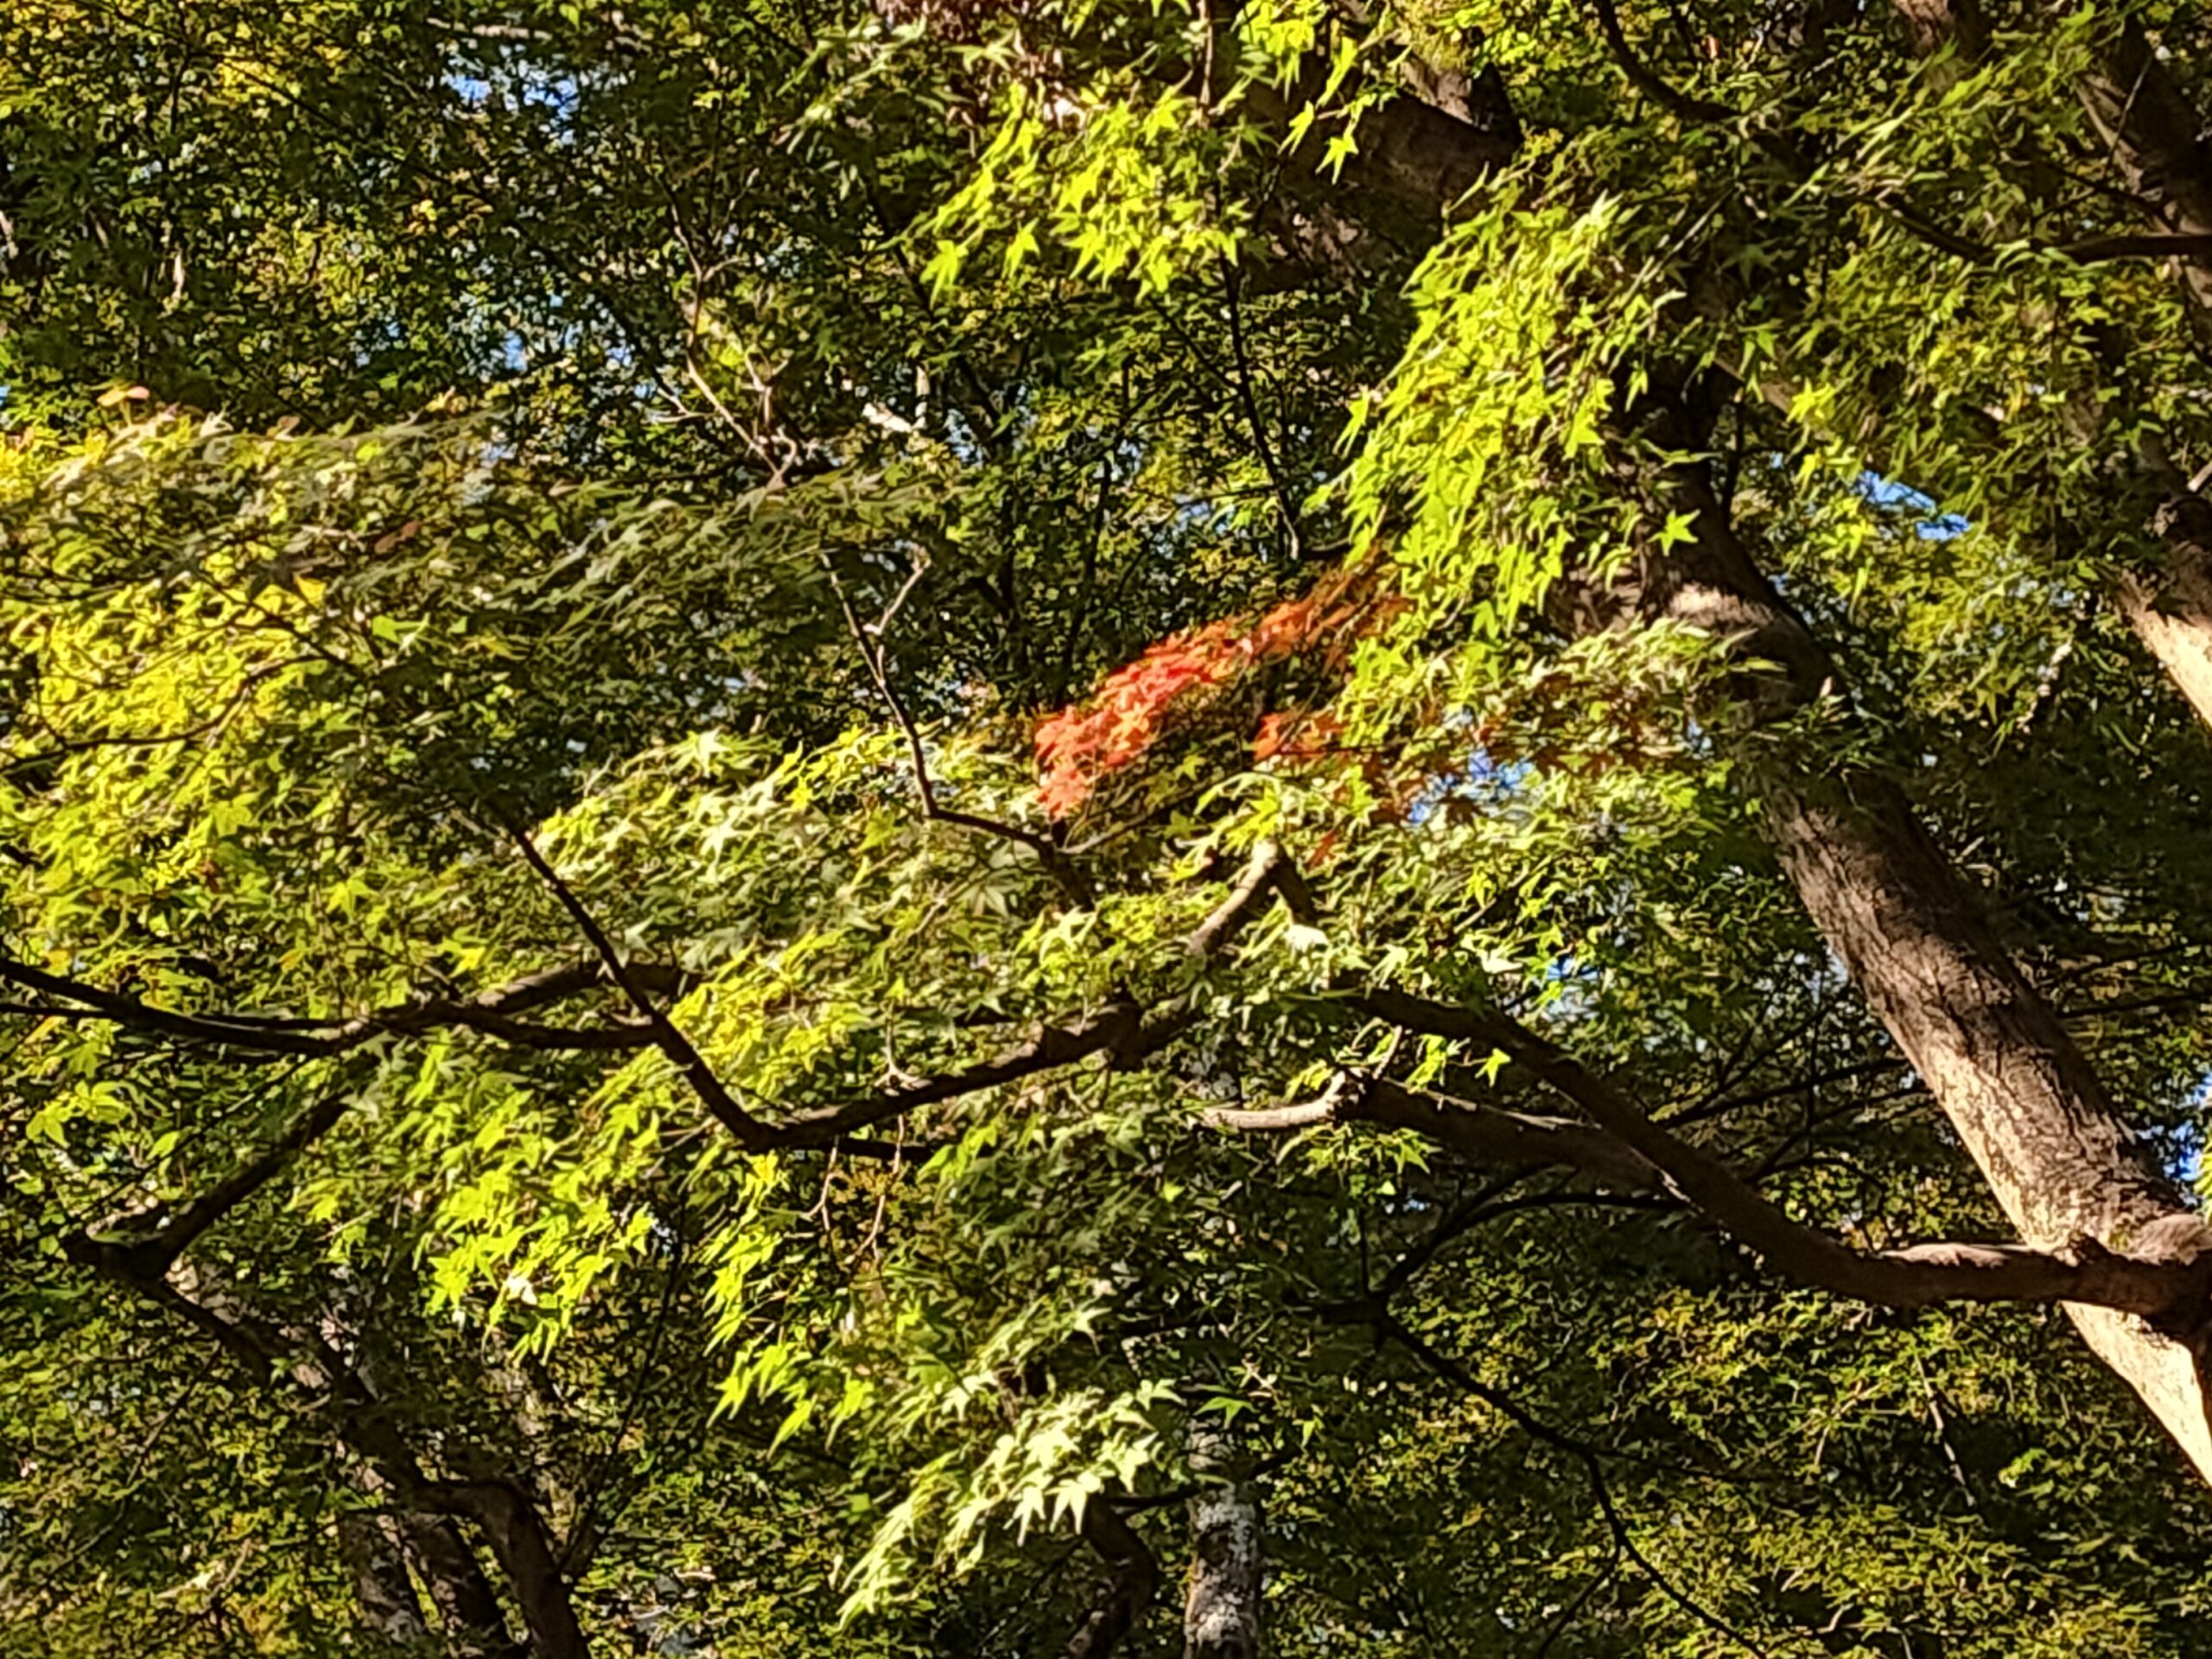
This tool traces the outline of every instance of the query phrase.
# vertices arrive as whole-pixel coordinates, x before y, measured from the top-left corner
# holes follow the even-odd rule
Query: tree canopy
[[[0,1656],[2113,1656],[2212,1654],[2212,1228],[2198,1214],[2212,1022],[2212,21],[2173,0],[14,0],[0,35]]]

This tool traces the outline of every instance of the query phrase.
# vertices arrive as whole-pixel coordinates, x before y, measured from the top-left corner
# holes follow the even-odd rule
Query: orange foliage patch
[[[1039,798],[1055,817],[1067,817],[1085,804],[1100,779],[1137,761],[1150,751],[1175,713],[1193,708],[1260,665],[1319,650],[1330,667],[1339,666],[1351,644],[1387,619],[1403,603],[1380,591],[1370,572],[1348,569],[1326,578],[1307,594],[1277,605],[1247,628],[1228,618],[1163,639],[1105,679],[1091,699],[1046,716],[1036,728],[1033,742],[1043,777]],[[1341,733],[1341,724],[1326,713],[1268,715],[1254,741],[1255,758],[1310,759],[1323,753]]]

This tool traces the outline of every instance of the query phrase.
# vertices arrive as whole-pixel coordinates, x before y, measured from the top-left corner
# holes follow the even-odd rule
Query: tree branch
[[[1133,1631],[1157,1595],[1160,1574],[1156,1557],[1131,1524],[1100,1497],[1085,1503],[1080,1529],[1084,1539],[1105,1564],[1109,1580],[1103,1599],[1077,1629],[1065,1650],[1065,1659],[1107,1659]]]
[[[1345,1074],[1316,1101],[1254,1111],[1214,1108],[1201,1117],[1211,1128],[1246,1132],[1283,1132],[1334,1122],[1412,1130],[1478,1163],[1567,1166],[1624,1192],[1654,1192],[1663,1185],[1660,1172],[1612,1135],[1572,1120],[1522,1114],[1405,1087],[1386,1078]]]
[[[350,1095],[334,1092],[295,1116],[261,1154],[245,1159],[213,1186],[174,1211],[137,1217],[157,1230],[103,1236],[86,1233],[79,1249],[88,1262],[97,1258],[105,1271],[134,1282],[160,1281],[181,1254],[225,1216],[257,1193],[305,1149],[338,1124],[353,1102]]]
[[[1029,849],[1046,873],[1080,909],[1094,908],[1096,898],[1085,877],[1060,846],[1048,836],[1010,823],[944,806],[938,798],[921,734],[891,678],[885,658],[882,632],[923,571],[918,564],[908,583],[877,621],[873,633],[861,623],[841,579],[825,555],[823,563],[847,627],[871,677],[904,738],[915,773],[917,794],[923,817],[1009,842]]]
[[[327,1415],[342,1440],[405,1501],[419,1509],[467,1517],[481,1527],[512,1589],[531,1636],[531,1652],[549,1659],[588,1659],[588,1649],[541,1517],[525,1492],[506,1481],[447,1482],[429,1478],[413,1449],[366,1382],[327,1343],[308,1332],[295,1332],[253,1313],[226,1295],[195,1296],[166,1277],[168,1263],[148,1277],[137,1260],[81,1236],[64,1243],[69,1258],[134,1292],[207,1335],[258,1384],[286,1381],[303,1410]]]
[[[1669,83],[1637,55],[1624,30],[1614,0],[1590,0],[1602,38],[1622,75],[1647,99],[1687,123],[1708,126],[1739,124],[1743,114],[1728,105],[1688,94]],[[2034,238],[2027,245],[2035,251],[2083,264],[2137,257],[2168,257],[2200,261],[2212,252],[2212,237],[2183,211],[2178,230],[2164,233],[2113,234],[2057,244]],[[1885,213],[1916,238],[1971,264],[1988,264],[1997,258],[1999,249],[1939,225],[1910,207],[1893,200],[1866,199],[1865,204]],[[1749,141],[1801,182],[1810,180],[1815,171],[1809,158],[1779,134],[1752,130]],[[2179,154],[2178,148],[2156,149],[2134,129],[2148,124],[2136,122],[2128,132],[2128,143],[2143,145],[2158,156]],[[2094,115],[2098,112],[2094,97],[2084,92]],[[2212,200],[2199,194],[2186,206]],[[2116,105],[2132,108],[2133,100],[2122,99]],[[2143,48],[2143,61],[2156,63]],[[2139,29],[2131,38],[2139,42]]]
[[[846,1136],[913,1110],[1072,1064],[1102,1052],[1142,1053],[1164,1040],[1158,1026],[1147,1032],[1141,1008],[1131,1001],[1118,1001],[1071,1025],[1046,1027],[1027,1044],[998,1058],[852,1103],[801,1114],[773,1126],[763,1126],[774,1145],[791,1148],[825,1147]]]
[[[804,1113],[767,1128],[776,1145],[794,1148],[821,1147],[925,1106],[960,1097],[1106,1053],[1132,1062],[1158,1052],[1189,1025],[1194,1014],[1187,1001],[1153,1011],[1124,995],[1073,1023],[1043,1027],[1029,1042],[998,1058],[861,1100]],[[1255,844],[1245,869],[1228,895],[1189,937],[1187,953],[1201,960],[1213,960],[1227,951],[1270,894],[1281,891],[1305,892],[1277,843],[1264,840]]]
[[[192,1014],[164,1007],[0,957],[0,981],[82,1006],[50,1007],[23,1002],[0,1003],[0,1012],[47,1018],[101,1019],[130,1028],[270,1057],[335,1058],[385,1034],[411,1034],[454,1027],[469,1028],[520,1046],[549,1050],[615,1050],[649,1046],[654,1039],[649,1026],[620,1024],[598,1028],[564,1028],[518,1020],[514,1014],[603,985],[607,981],[597,965],[578,964],[545,970],[470,999],[423,998],[340,1021],[288,1016]],[[639,983],[674,993],[689,982],[676,967],[639,963],[629,969]]]
[[[1738,113],[1727,105],[1686,94],[1651,69],[1636,53],[1627,39],[1612,0],[1591,0],[1601,36],[1618,68],[1637,92],[1679,118],[1695,124],[1712,124],[1733,121]]]
[[[1224,952],[1255,916],[1261,904],[1279,885],[1285,861],[1281,848],[1271,839],[1262,839],[1255,844],[1245,868],[1224,900],[1196,929],[1186,943],[1189,956],[1208,961]]]
[[[284,1016],[200,1015],[168,1009],[0,957],[0,980],[86,1005],[84,1010],[19,1005],[16,1011],[51,1017],[98,1017],[137,1029],[272,1056],[324,1058],[342,1055],[379,1036],[461,1026],[531,1047],[626,1050],[658,1046],[715,1116],[749,1149],[816,1149],[842,1143],[858,1152],[880,1151],[849,1138],[906,1113],[1110,1052],[1131,1061],[1158,1052],[1190,1024],[1189,1007],[1172,1005],[1151,1018],[1135,1000],[1123,996],[1075,1022],[1042,1027],[1027,1043],[996,1058],[849,1103],[804,1112],[772,1126],[744,1109],[652,998],[682,994],[690,978],[675,966],[626,962],[598,922],[518,824],[502,820],[522,855],[585,936],[598,960],[543,970],[468,1000],[422,999],[335,1024]],[[1232,891],[1189,938],[1189,954],[1207,961],[1225,954],[1272,893],[1281,892],[1295,911],[1311,913],[1302,884],[1275,842],[1262,841]],[[599,1029],[569,1030],[521,1020],[518,1014],[611,982],[639,1013],[637,1020]],[[257,1188],[289,1156],[271,1161],[255,1179]],[[310,1141],[330,1124],[294,1125]],[[241,1192],[209,1213],[211,1220],[247,1194]]]
[[[1484,1015],[1493,1045],[1525,1066],[1663,1174],[1680,1195],[1788,1277],[1854,1300],[1913,1308],[1948,1300],[2070,1302],[2102,1306],[2160,1321],[2200,1307],[2212,1285],[2212,1262],[2149,1262],[2117,1255],[2086,1237],[2058,1254],[2002,1244],[1942,1243],[1876,1254],[1856,1253],[1829,1236],[1796,1222],[1724,1165],[1658,1126],[1611,1081],[1584,1066],[1556,1045],[1503,1014]]]
[[[1600,1449],[1542,1422],[1508,1395],[1481,1382],[1459,1363],[1422,1340],[1385,1308],[1376,1314],[1378,1333],[1398,1342],[1438,1376],[1485,1402],[1535,1439],[1572,1457],[1581,1466],[1600,1513],[1618,1550],[1626,1554],[1668,1599],[1708,1628],[1732,1641],[1759,1659],[1768,1659],[1764,1650],[1746,1635],[1682,1592],[1642,1551],[1615,1502],[1603,1465]]]
[[[774,1142],[767,1128],[737,1101],[692,1043],[658,1006],[580,898],[546,861],[521,823],[500,809],[495,809],[528,865],[551,892],[593,947],[607,973],[622,990],[649,1029],[654,1043],[686,1080],[709,1111],[747,1151],[763,1150]]]
[[[1908,1309],[1946,1301],[2072,1303],[2106,1306],[2165,1324],[2197,1319],[2212,1288],[2212,1257],[2195,1263],[2122,1256],[2085,1237],[2055,1253],[2000,1243],[1946,1242],[1866,1254],[1793,1218],[1723,1164],[1656,1123],[1615,1084],[1509,1015],[1382,991],[1361,999],[1372,1011],[1402,1015],[1407,1027],[1478,1044],[1504,1054],[1581,1109],[1596,1126],[1524,1116],[1369,1079],[1306,1103],[1249,1113],[1217,1109],[1205,1117],[1214,1128],[1277,1133],[1332,1122],[1361,1122],[1411,1130],[1479,1161],[1565,1165],[1630,1191],[1671,1191],[1789,1279],[1853,1300]]]

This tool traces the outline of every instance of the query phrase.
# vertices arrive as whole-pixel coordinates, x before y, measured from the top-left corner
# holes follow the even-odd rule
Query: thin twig
[[[1683,1592],[1643,1553],[1618,1509],[1604,1471],[1601,1449],[1543,1422],[1510,1396],[1476,1378],[1457,1362],[1425,1342],[1386,1311],[1380,1314],[1380,1328],[1439,1376],[1487,1403],[1533,1438],[1573,1458],[1584,1471],[1600,1512],[1618,1549],[1630,1557],[1666,1598],[1710,1629],[1732,1641],[1758,1659],[1771,1659],[1765,1650],[1737,1628]]]
[[[1263,422],[1254,388],[1252,369],[1242,321],[1241,277],[1235,264],[1224,260],[1222,268],[1229,331],[1235,367],[1235,385],[1255,448],[1270,483],[1282,518],[1288,556],[1294,562],[1303,561],[1302,541],[1298,508]]]
[[[1617,1573],[1623,1554],[1618,1535],[1611,1538],[1611,1552],[1606,1560],[1574,1599],[1564,1607],[1548,1628],[1542,1640],[1532,1652],[1531,1659],[1541,1659],[1551,1651],[1559,1638],[1571,1625],[1599,1590],[1610,1582]]]
[[[836,569],[825,554],[822,561],[849,631],[877,690],[888,708],[905,740],[915,776],[918,797],[925,820],[950,824],[1026,847],[1074,902],[1086,910],[1096,904],[1096,896],[1082,874],[1049,836],[1019,826],[944,805],[938,797],[922,736],[889,675],[880,632],[922,573],[919,565],[879,622],[874,634],[862,623]]]

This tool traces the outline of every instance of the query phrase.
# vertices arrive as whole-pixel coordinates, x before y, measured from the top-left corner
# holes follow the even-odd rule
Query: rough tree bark
[[[1193,1422],[1188,1434],[1188,1457],[1192,1471],[1204,1484],[1186,1506],[1192,1544],[1184,1615],[1184,1659],[1258,1659],[1262,1648],[1262,1599],[1263,1562],[1262,1503],[1258,1482],[1242,1466],[1236,1439],[1227,1428],[1213,1422]]]
[[[2120,613],[2134,635],[2192,706],[2201,721],[2212,727],[2212,505],[2184,486],[2161,506],[2155,522],[2166,556],[2159,570],[2123,572],[2115,583],[2114,598]]]
[[[1869,768],[1834,769],[1764,735],[1741,748],[1774,847],[1802,903],[1953,1124],[2024,1241],[2039,1249],[2064,1250],[2083,1239],[2143,1260],[2190,1261],[2212,1249],[2212,1233],[2178,1185],[2153,1166],[2091,1066],[2005,951],[1978,905],[1893,780]],[[1579,615],[1586,627],[1668,620],[1730,639],[1741,662],[1780,664],[1780,671],[1740,673],[1738,689],[1758,725],[1770,728],[1843,690],[1825,652],[1783,603],[1736,537],[1700,464],[1624,477],[1661,512],[1691,512],[1694,539],[1643,564],[1640,583],[1592,597]],[[2140,573],[2129,615],[2145,643],[2210,721],[2212,609],[2190,594],[2212,592],[2212,536],[2200,535],[2202,504],[2182,499],[2164,478],[2168,503],[2150,526],[2164,541],[2164,569]],[[2092,1350],[2135,1389],[2208,1481],[2212,1478],[2202,1310],[2164,1330],[2108,1309],[2069,1307]],[[2192,198],[2172,185],[2192,162],[2167,148],[2177,134],[2168,100],[2152,100],[2153,121],[2138,119],[2138,100],[2100,105],[2097,86],[2083,88],[2094,116],[2101,106],[2136,157],[2118,162],[2159,181],[2153,215]],[[1655,407],[1643,435],[1675,454],[1699,453],[1707,435],[1679,403]],[[1960,0],[1904,0],[1915,41],[1939,40]],[[2136,86],[2158,73],[2154,53],[2133,60]]]
[[[1967,888],[1892,779],[1868,768],[1824,769],[1819,755],[1772,731],[1843,691],[1841,680],[1821,645],[1783,603],[1733,531],[1701,464],[1624,462],[1624,480],[1662,512],[1691,514],[1693,539],[1645,560],[1631,584],[1589,596],[1571,613],[1581,628],[1665,620],[1731,640],[1740,670],[1734,690],[1758,739],[1738,745],[1776,853],[1802,904],[1948,1118],[2023,1239],[2039,1249],[2065,1249],[2085,1238],[2138,1259],[2187,1261],[2212,1249],[2212,1233],[2178,1185],[2157,1168],[2047,1002],[2023,978]],[[2212,1429],[2203,1367],[2206,1309],[2164,1331],[2112,1310],[2069,1306],[2090,1346],[2140,1395],[2206,1478],[2212,1481]],[[1653,404],[1638,435],[1674,455],[1696,452],[1704,436],[1680,399]]]

